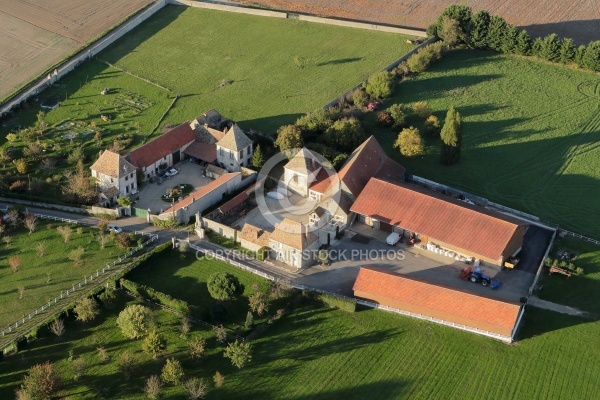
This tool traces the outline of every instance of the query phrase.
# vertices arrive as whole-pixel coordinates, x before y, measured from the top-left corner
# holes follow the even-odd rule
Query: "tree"
[[[575,62],[579,68],[584,68],[584,58],[586,51],[586,46],[582,45],[580,45],[577,49],[575,53]]]
[[[299,148],[303,147],[303,143],[302,136],[300,129],[294,125],[286,125],[279,128],[277,138],[274,144],[280,151],[284,151],[292,149]]]
[[[440,27],[438,29],[438,35],[443,39],[448,48],[452,47],[465,40],[465,35],[458,21],[448,16],[443,16]]]
[[[506,23],[504,19],[500,16],[494,15],[491,19],[490,24],[488,30],[488,34],[487,38],[489,48],[498,51],[502,51],[502,46],[504,39],[504,35],[506,31]]]
[[[254,321],[253,318],[254,318],[252,312],[248,310],[245,323],[245,328],[248,329],[252,328],[253,326]]]
[[[469,37],[469,42],[473,47],[482,49],[487,48],[488,42],[487,43],[488,29],[490,24],[491,18],[490,14],[486,10],[481,10],[473,15],[472,19],[471,30]]]
[[[95,183],[87,171],[83,168],[83,164],[81,164],[75,173],[67,172],[65,175],[67,182],[62,188],[62,192],[67,201],[85,204],[94,204],[97,200],[98,190]]]
[[[188,353],[189,357],[193,360],[200,360],[205,356],[206,352],[206,340],[203,338],[194,338],[189,341],[188,347]]]
[[[208,389],[208,383],[205,379],[201,378],[190,378],[183,383],[183,388],[186,394],[188,399],[193,400],[203,398],[206,396]]]
[[[443,23],[445,16],[458,22],[459,25],[462,32],[468,36],[470,35],[471,27],[472,11],[471,7],[467,6],[454,4],[448,7],[439,15],[437,24],[438,26],[438,36]]]
[[[386,110],[391,116],[394,122],[393,125],[395,127],[400,127],[404,126],[406,122],[406,118],[408,107],[401,104],[396,103],[387,108]]]
[[[295,124],[298,127],[304,132],[310,135],[314,135],[325,132],[326,129],[334,122],[329,112],[321,108],[318,109],[307,114],[299,118],[298,119]]]
[[[360,145],[366,138],[360,122],[355,118],[344,118],[333,123],[332,126],[327,129],[325,133],[325,140],[327,144],[337,149],[346,150],[351,151]]]
[[[216,339],[219,343],[223,343],[225,342],[227,338],[227,334],[225,329],[222,325],[218,325],[213,328],[213,329]]]
[[[160,335],[154,330],[153,330],[148,333],[146,338],[142,342],[142,350],[153,357],[155,360],[159,354],[165,349],[165,345],[164,341]]]
[[[13,256],[8,259],[9,265],[13,273],[15,273],[19,271],[19,268],[21,264],[21,258],[17,256]]]
[[[0,163],[3,167],[4,166],[12,160],[12,156],[10,151],[7,149],[3,147],[0,147]]]
[[[14,229],[18,227],[21,221],[20,216],[19,210],[14,207],[12,207],[7,210],[5,217],[6,218],[6,222]]]
[[[597,72],[600,71],[600,41],[593,41],[588,44],[586,48],[585,52],[582,58],[582,63],[584,68]]]
[[[555,62],[559,60],[560,56],[560,49],[561,45],[560,38],[555,34],[550,34],[543,39],[541,45],[539,56],[545,60]]]
[[[150,309],[144,306],[136,304],[127,306],[123,311],[119,313],[116,323],[121,329],[122,333],[128,338],[135,339],[142,337],[150,330],[153,324],[152,314]]]
[[[261,168],[264,164],[265,160],[260,145],[257,145],[255,149],[252,157],[250,162],[251,166],[257,169]]]
[[[426,29],[426,33],[427,37],[431,38],[435,36],[437,36],[437,24],[430,24]]]
[[[78,357],[72,361],[71,365],[73,373],[73,378],[76,382],[77,381],[84,375],[87,370],[87,364],[84,358]]]
[[[158,375],[151,375],[146,381],[144,388],[144,392],[149,400],[155,400],[159,398],[162,391],[162,383]]]
[[[223,375],[218,371],[217,370],[215,374],[213,377],[213,381],[215,385],[216,388],[220,388],[224,385],[225,379],[224,375]]]
[[[388,111],[379,111],[377,114],[377,123],[382,126],[387,127],[389,127],[393,125],[394,121],[391,115]]]
[[[65,244],[69,242],[73,232],[71,227],[69,226],[61,225],[63,226],[58,226],[56,229],[63,238]]]
[[[23,174],[25,174],[27,171],[27,160],[23,158],[19,158],[21,159],[14,160],[13,162],[18,173]]]
[[[385,71],[381,71],[369,77],[365,85],[365,90],[368,95],[373,98],[382,99],[388,98],[392,95],[393,91],[393,77],[390,72]]]
[[[31,213],[26,213],[24,219],[24,225],[29,231],[29,235],[30,235],[36,230],[38,222],[38,217]]]
[[[430,137],[439,137],[440,135],[440,131],[441,129],[439,120],[436,116],[432,115],[430,115],[425,122],[425,129],[427,133]]]
[[[208,280],[207,285],[211,297],[217,300],[233,300],[243,292],[243,287],[240,283],[237,277],[231,274],[223,272],[218,272],[211,275]]]
[[[452,106],[448,111],[441,133],[442,144],[441,159],[442,164],[449,165],[455,164],[459,161],[461,148],[462,136],[461,130],[462,124],[460,114]]]
[[[410,72],[415,73],[413,74],[418,74],[422,72],[426,69],[426,64],[420,52],[417,52],[409,57],[407,60],[407,66]]]
[[[180,384],[184,376],[184,372],[180,362],[173,358],[168,358],[165,364],[162,369],[161,374],[161,378],[164,382],[173,384],[174,385]]]
[[[91,297],[87,297],[79,301],[75,307],[74,310],[77,315],[76,319],[79,321],[86,322],[90,321],[96,318],[99,313],[97,302]]]
[[[30,368],[22,383],[20,390],[30,399],[37,400],[44,400],[52,398],[55,393],[59,390],[62,384],[60,376],[54,368],[53,364],[48,361],[42,364],[38,364]]]
[[[268,311],[268,303],[265,294],[259,291],[249,297],[249,306],[251,311],[256,313],[260,316]]]
[[[230,343],[225,350],[224,357],[229,358],[234,366],[240,369],[244,367],[252,359],[251,352],[251,346],[250,342],[244,342],[236,341]]]
[[[132,201],[131,201],[130,197],[126,196],[122,196],[117,199],[117,203],[122,207],[128,207],[132,205]]]
[[[413,110],[419,117],[424,118],[428,118],[432,113],[427,103],[423,101],[420,101],[413,104]]]
[[[85,155],[82,148],[80,147],[76,147],[71,151],[67,157],[67,160],[68,164],[72,165],[76,165],[81,162],[82,164],[85,160]]]
[[[354,106],[360,109],[363,109],[367,105],[369,100],[368,96],[364,90],[360,88],[355,90],[352,93],[352,99]]]
[[[530,36],[526,30],[521,30],[517,38],[515,52],[521,55],[530,55],[531,51],[532,41]]]
[[[425,151],[424,144],[420,134],[417,128],[413,127],[409,127],[402,130],[399,135],[393,147],[399,148],[401,154],[406,157],[413,157],[423,155]]]
[[[72,250],[69,254],[69,259],[73,261],[75,266],[77,267],[81,265],[81,261],[85,250],[81,245],[77,248]]]
[[[327,249],[320,249],[317,254],[317,259],[322,267],[328,265],[329,261],[329,253]]]
[[[533,40],[531,51],[531,55],[538,56],[536,57],[541,57],[541,54],[543,42],[542,38],[537,37],[534,41]]]
[[[62,319],[58,318],[58,319],[54,320],[49,326],[50,331],[58,337],[62,336],[63,335],[65,331],[65,327],[64,322]]]
[[[188,335],[191,329],[190,319],[184,317],[180,325],[179,329],[181,333],[181,337],[184,338]]]
[[[511,24],[506,25],[505,33],[503,37],[501,48],[502,52],[509,54],[510,53],[515,53],[517,45],[519,30],[516,26]]]
[[[565,38],[562,42],[559,52],[559,61],[564,64],[568,64],[574,62],[576,49],[573,40],[569,38]]]
[[[7,141],[12,143],[17,141],[19,136],[13,133],[8,133],[6,136]]]
[[[119,370],[125,377],[127,381],[131,375],[135,370],[137,366],[138,358],[135,354],[132,353],[128,350],[124,350],[126,351],[121,352],[118,357],[116,363]]]

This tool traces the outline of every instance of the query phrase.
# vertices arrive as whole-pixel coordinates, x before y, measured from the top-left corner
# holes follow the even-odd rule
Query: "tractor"
[[[497,289],[502,285],[501,281],[495,279],[491,279],[491,277],[484,273],[484,272],[481,268],[477,267],[474,270],[470,267],[465,267],[461,272],[460,277],[465,280],[468,280],[474,283],[481,283],[484,287],[490,286],[493,290]]]

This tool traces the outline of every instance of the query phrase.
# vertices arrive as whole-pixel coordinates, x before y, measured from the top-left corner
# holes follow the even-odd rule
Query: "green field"
[[[105,244],[105,249],[101,250],[100,245],[96,238],[91,236],[97,234],[97,229],[82,228],[82,235],[76,232],[77,228],[73,227],[72,237],[69,243],[64,243],[62,236],[56,230],[57,224],[42,220],[37,229],[31,236],[23,230],[6,232],[4,236],[9,236],[13,239],[8,247],[3,241],[0,248],[0,327],[4,328],[19,319],[28,314],[60,294],[62,290],[66,290],[119,257],[126,250],[116,247],[112,241]],[[81,266],[75,266],[73,261],[69,259],[70,252],[80,246],[85,248]],[[17,272],[13,272],[9,266],[8,260],[13,257],[21,258],[21,264]],[[46,255],[39,257],[36,245],[40,243],[45,243]],[[23,297],[19,300],[19,288],[24,289]]]
[[[600,239],[600,145],[600,76],[593,74],[513,56],[506,56],[484,51],[465,50],[449,53],[428,71],[402,83],[399,87],[394,98],[385,104],[427,101],[436,116],[443,121],[448,108],[453,104],[463,117],[463,143],[460,164],[450,167],[439,164],[440,141],[428,138],[426,156],[415,159],[404,159],[392,145],[397,133],[374,125],[375,113],[369,113],[367,131],[375,134],[387,151],[415,175],[438,181],[487,198],[492,201],[536,215],[569,230]],[[422,122],[413,120],[418,126],[422,128]]]
[[[202,308],[206,319],[210,322],[208,310],[215,301],[211,297],[207,287],[207,282],[210,276],[216,272],[225,272],[235,275],[244,287],[244,291],[240,297],[227,304],[226,327],[230,327],[244,325],[248,307],[248,297],[257,291],[253,288],[257,285],[259,290],[266,291],[269,286],[265,279],[218,260],[196,259],[193,253],[188,253],[183,260],[179,254],[170,252],[157,257],[148,265],[133,272],[129,279],[141,284],[148,286]],[[256,321],[260,321],[257,316]]]
[[[553,247],[553,252],[549,255],[556,258],[556,252],[562,249],[567,249],[576,253],[577,257],[573,262],[576,267],[582,267],[585,275],[581,276],[574,274],[569,278],[565,276],[558,274],[549,275],[544,273],[539,284],[544,288],[537,294],[540,298],[561,304],[570,306],[595,314],[600,318],[600,292],[598,289],[600,286],[600,246],[585,242],[571,237],[567,237],[556,242]]]
[[[115,325],[116,314],[125,306],[122,298],[115,310],[105,310],[99,320],[84,326],[69,322],[66,333],[60,340],[42,333],[42,338],[17,355],[5,357],[0,374],[0,398],[12,398],[23,373],[34,363],[52,359],[63,374],[65,383],[64,396],[79,399],[97,399],[100,390],[106,389],[105,398],[141,398],[144,379],[158,373],[167,355],[174,355],[181,360],[187,375],[210,378],[217,369],[226,376],[226,383],[222,389],[211,389],[206,399],[286,399],[299,400],[433,398],[458,399],[596,399],[600,394],[598,386],[600,348],[594,345],[600,338],[600,324],[537,309],[528,309],[521,333],[522,340],[511,346],[480,336],[377,310],[365,310],[352,314],[320,307],[305,307],[285,317],[253,343],[253,361],[242,370],[234,369],[222,355],[223,348],[212,339],[208,340],[209,354],[201,363],[190,363],[185,354],[185,346],[177,331],[179,319],[160,310],[156,314],[160,332],[167,341],[167,354],[155,360],[141,352],[141,341],[125,340]],[[138,353],[140,360],[138,372],[128,382],[118,371],[114,361],[125,348]],[[69,350],[86,361],[89,367],[86,376],[75,382],[67,359]],[[112,359],[106,364],[99,363],[96,357],[97,346],[104,346]],[[181,389],[167,386],[164,398],[184,399]],[[211,332],[195,327],[191,336],[211,337]]]

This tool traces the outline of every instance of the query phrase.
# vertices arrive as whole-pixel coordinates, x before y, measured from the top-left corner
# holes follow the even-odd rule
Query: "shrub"
[[[325,132],[326,129],[334,122],[329,112],[321,108],[318,109],[303,116],[297,119],[295,125],[302,130],[302,131],[311,135],[314,135]]]
[[[8,261],[11,269],[13,273],[15,273],[19,271],[19,268],[21,264],[21,258],[17,256],[13,256],[15,257],[10,257]]]
[[[156,218],[153,219],[152,222],[154,226],[165,229],[172,229],[176,228],[179,224],[179,223],[175,218],[171,216],[164,220],[163,220]]]
[[[420,73],[424,71],[425,71],[427,65],[426,64],[420,52],[417,52],[409,57],[407,60],[407,65],[410,72],[416,74]]]
[[[168,358],[165,364],[162,369],[161,374],[161,378],[164,382],[176,385],[180,383],[184,376],[184,372],[180,362],[173,358]]]
[[[393,120],[393,127],[400,127],[405,125],[406,121],[407,108],[401,104],[396,103],[387,108],[387,112],[389,113]]]
[[[357,108],[362,109],[366,106],[369,100],[368,96],[364,90],[359,88],[359,89],[354,90],[352,93],[352,99],[353,103]]]
[[[388,111],[381,111],[377,113],[377,124],[384,127],[389,127],[393,125],[394,121],[391,115]]]
[[[85,251],[85,249],[81,246],[80,245],[77,249],[73,249],[69,254],[69,259],[73,261],[75,266],[80,266],[81,264],[81,260]]]
[[[234,366],[240,369],[244,367],[252,359],[251,352],[251,344],[248,342],[244,342],[236,341],[230,343],[225,350],[224,357],[229,358]]]
[[[409,127],[402,130],[398,136],[396,142],[394,143],[394,147],[398,148],[401,154],[406,157],[412,157],[419,156],[424,154],[425,150],[424,144],[420,134],[417,128],[413,127]]]
[[[430,109],[426,102],[420,101],[413,104],[413,110],[419,117],[424,118],[428,118],[432,114]]]
[[[64,322],[62,319],[58,318],[49,325],[49,328],[52,333],[58,337],[62,336],[63,335],[65,331],[65,327]]]
[[[126,380],[128,380],[132,373],[136,370],[138,361],[138,357],[134,354],[128,350],[124,350],[126,351],[121,352],[118,357],[116,362],[117,366],[121,373],[125,376]]]
[[[388,98],[392,95],[393,91],[393,76],[389,72],[385,71],[381,71],[371,76],[367,81],[365,85],[365,89],[367,94],[373,98],[382,99]]]
[[[38,257],[43,257],[46,255],[46,251],[47,245],[46,247],[46,242],[38,242],[35,247],[37,252]]]
[[[232,300],[234,299],[243,292],[243,287],[240,283],[237,277],[231,274],[223,272],[219,272],[211,275],[208,280],[207,285],[211,297],[217,300]]]
[[[193,400],[205,397],[207,393],[208,389],[208,384],[206,380],[202,378],[190,378],[183,383],[183,388],[186,394],[188,399]]]
[[[584,269],[581,267],[577,267],[575,270],[578,275],[584,275]]]
[[[213,329],[216,339],[219,343],[223,343],[225,342],[227,338],[227,334],[225,329],[222,325],[218,325],[213,328]]]
[[[160,335],[154,330],[149,332],[147,337],[143,340],[142,345],[142,350],[153,357],[155,360],[159,354],[165,349],[165,345],[164,341]]]
[[[328,294],[321,294],[317,296],[319,300],[328,306],[333,308],[337,308],[344,311],[352,313],[356,311],[356,300],[348,298],[339,297]]]
[[[302,136],[300,129],[294,125],[286,125],[279,128],[277,132],[277,138],[274,143],[274,144],[280,151],[284,151],[303,147],[303,143]]]
[[[331,127],[329,127],[325,133],[325,139],[327,144],[338,149],[352,151],[366,139],[364,131],[359,121],[355,118],[344,118],[333,123]]]
[[[425,124],[425,129],[427,133],[430,137],[439,137],[440,135],[441,128],[439,120],[436,116],[432,115],[431,115],[426,119]]]
[[[27,160],[23,158],[19,158],[21,159],[14,160],[13,162],[18,173],[23,174],[25,174],[27,171]]]
[[[220,388],[224,385],[225,381],[225,376],[223,375],[218,371],[217,370],[215,374],[213,377],[213,381],[215,385],[216,388]]]
[[[99,308],[98,310],[97,302],[93,298],[89,297],[83,299],[78,302],[74,309],[74,311],[77,315],[76,319],[79,321],[86,322],[90,321],[96,318],[99,313]]]
[[[97,351],[97,357],[100,363],[103,364],[109,361],[110,357],[109,357],[106,349],[102,346],[101,346],[96,349]]]
[[[255,293],[249,297],[249,306],[251,311],[256,312],[260,316],[264,314],[264,313],[268,311],[268,303],[265,294],[259,291]]]
[[[69,242],[72,235],[72,228],[68,226],[60,226],[56,228],[60,235],[63,237],[64,243],[68,243]]]
[[[194,338],[189,341],[188,347],[188,354],[191,359],[196,360],[200,360],[205,356],[206,352],[206,340],[203,338]]]
[[[87,364],[86,362],[83,358],[79,357],[72,361],[71,365],[73,373],[73,378],[76,382],[77,381],[84,375],[87,370]]]
[[[126,307],[119,315],[116,322],[125,336],[132,339],[136,339],[145,335],[149,330],[152,324],[152,313],[147,307],[135,304]]]

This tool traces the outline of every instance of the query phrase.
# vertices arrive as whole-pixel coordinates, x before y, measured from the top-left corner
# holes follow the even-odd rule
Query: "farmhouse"
[[[314,183],[327,178],[327,174],[315,155],[311,151],[306,148],[302,148],[284,167],[284,185],[290,190],[304,197],[309,196],[309,187]]]
[[[184,158],[184,150],[195,141],[196,137],[195,131],[191,127],[189,122],[185,122],[161,136],[130,152],[126,157],[135,167],[143,173],[146,178],[156,175],[161,170],[176,164]]]
[[[242,167],[247,167],[253,153],[253,142],[249,139],[241,128],[237,125],[233,125],[221,139],[216,144],[217,164],[224,168],[230,172],[240,171]]]
[[[275,228],[269,237],[270,257],[276,260],[296,268],[301,268],[310,265],[313,260],[312,253],[319,249],[319,241],[317,235],[309,230],[306,226],[299,222],[284,218]]]
[[[527,225],[522,221],[428,190],[412,184],[402,183],[393,183],[373,177],[351,207],[351,211],[357,214],[359,221],[375,228],[390,232],[395,231],[420,242],[422,246],[437,251],[447,252],[457,257],[475,258],[495,266],[501,266],[521,249]]]
[[[355,296],[397,310],[402,313],[426,319],[493,337],[509,342],[513,340],[524,309],[522,305],[491,299],[440,286],[404,275],[373,267],[361,267],[353,288]]]
[[[260,250],[261,248],[269,246],[269,241],[270,233],[260,228],[255,226],[248,223],[245,223],[243,227],[238,236],[239,241],[241,246],[247,249],[255,252]]]
[[[106,205],[113,205],[118,197],[127,195],[137,190],[136,167],[118,154],[108,150],[100,152],[100,157],[91,167],[91,171],[92,177],[96,178],[101,192],[100,197],[100,202]]]
[[[232,193],[240,187],[242,183],[242,177],[240,172],[225,174],[194,192],[184,199],[175,204],[157,217],[164,220],[169,218],[173,218],[181,224],[187,224],[193,215],[197,213],[201,213],[209,207],[216,204],[222,200],[224,195]]]

